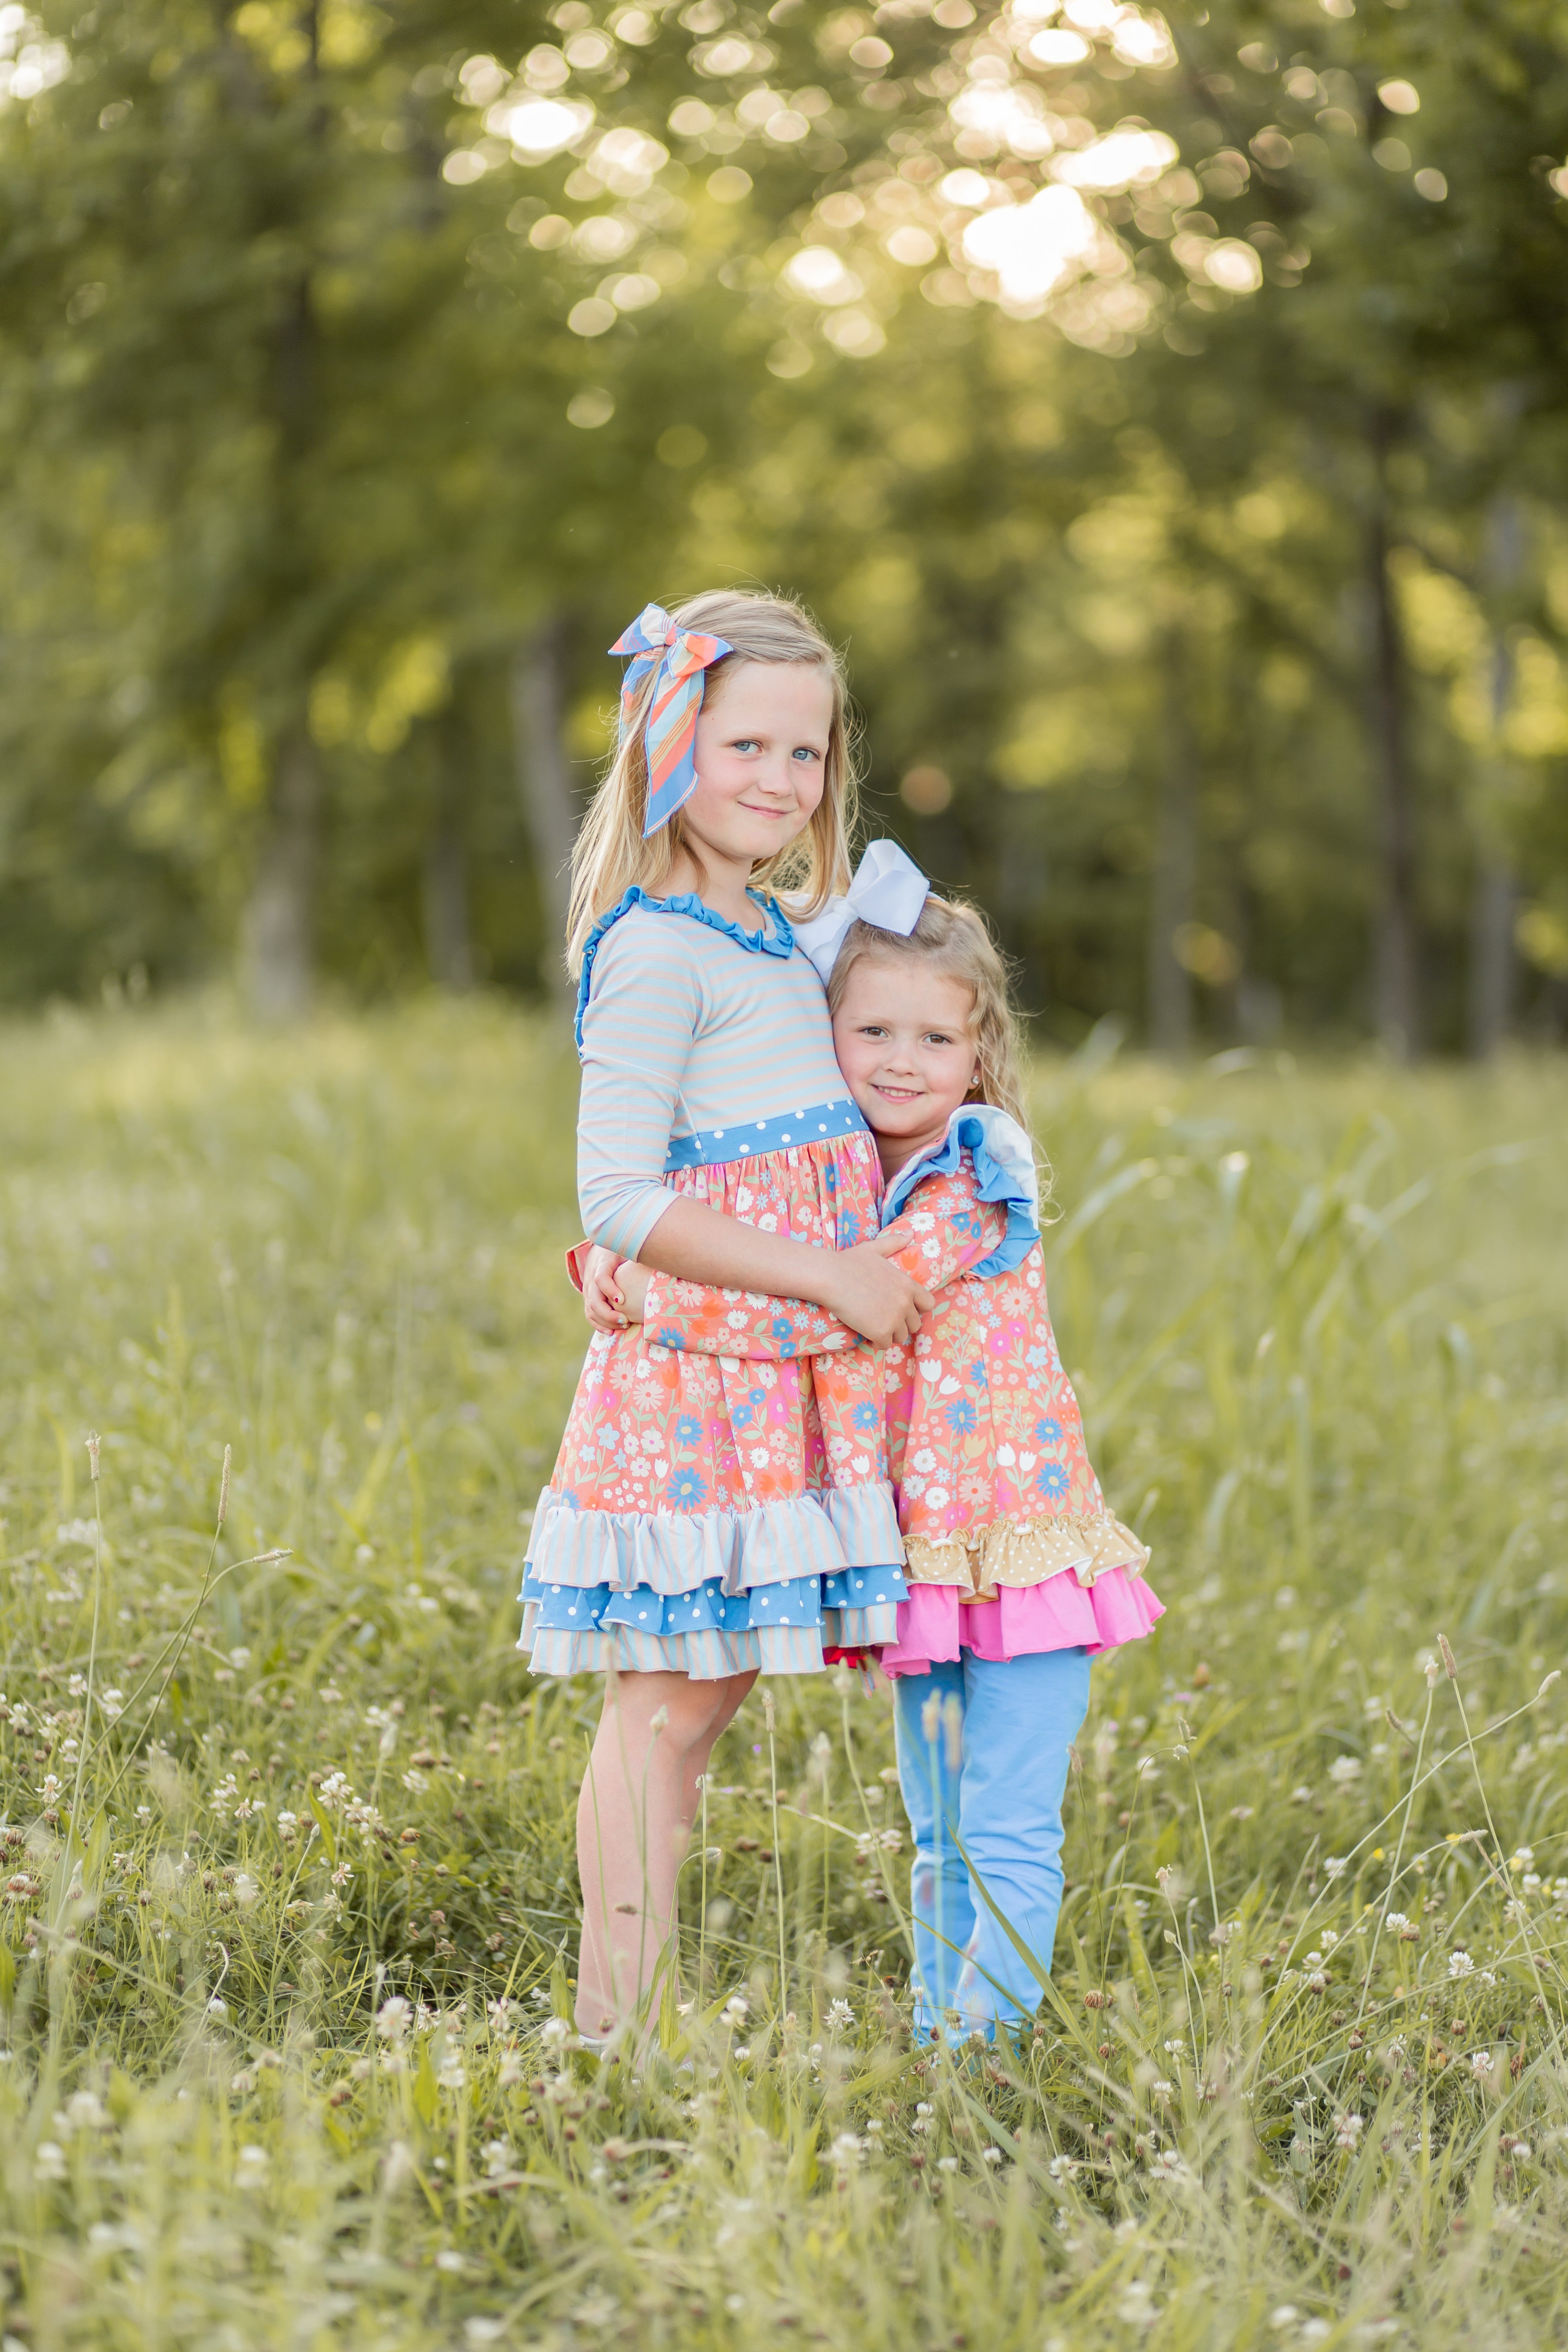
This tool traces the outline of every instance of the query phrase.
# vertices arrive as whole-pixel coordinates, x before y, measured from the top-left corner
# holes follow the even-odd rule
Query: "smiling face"
[[[698,719],[694,749],[696,787],[681,810],[682,830],[710,873],[704,876],[704,895],[716,898],[716,881],[731,895],[742,893],[753,867],[787,848],[809,824],[824,795],[834,709],[833,683],[825,669],[814,663],[731,661],[712,677]]]
[[[973,1031],[973,992],[968,985],[916,959],[881,960],[867,954],[857,959],[845,986],[833,1023],[836,1055],[851,1094],[878,1139],[884,1170],[888,1175],[942,1139],[952,1114],[963,1104],[979,1067]]]

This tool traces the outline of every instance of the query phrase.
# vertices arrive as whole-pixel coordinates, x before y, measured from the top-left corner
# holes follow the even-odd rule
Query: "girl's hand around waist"
[[[879,1349],[912,1339],[934,1303],[931,1293],[893,1261],[900,1241],[890,1234],[831,1256],[830,1272],[819,1302]]]
[[[583,1268],[583,1293],[585,1315],[595,1328],[608,1334],[641,1321],[650,1273],[634,1261],[621,1260],[616,1253],[596,1244],[587,1251]]]

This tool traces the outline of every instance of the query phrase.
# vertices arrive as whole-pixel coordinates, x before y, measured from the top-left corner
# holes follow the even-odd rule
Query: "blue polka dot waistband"
[[[669,1142],[664,1172],[730,1162],[869,1130],[855,1102],[847,1098],[673,1139]]]

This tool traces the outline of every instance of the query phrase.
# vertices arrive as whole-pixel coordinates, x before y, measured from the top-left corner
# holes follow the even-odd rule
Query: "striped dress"
[[[786,1346],[773,1363],[671,1349],[648,1325],[591,1340],[555,1468],[536,1510],[523,1583],[523,1648],[535,1673],[674,1669],[705,1680],[753,1668],[779,1674],[820,1671],[824,1648],[891,1641],[907,1588],[886,1451],[878,1359],[862,1346],[826,1359]],[[879,1171],[875,1145],[838,1073],[822,985],[774,901],[758,900],[758,929],[733,925],[690,894],[655,900],[636,888],[597,926],[585,952],[577,1020],[583,1077],[578,1132],[579,1193],[586,1233],[622,1255],[633,1257],[677,1194],[790,1239],[845,1249],[877,1232]],[[751,1325],[753,1303],[734,1293],[737,1331]]]

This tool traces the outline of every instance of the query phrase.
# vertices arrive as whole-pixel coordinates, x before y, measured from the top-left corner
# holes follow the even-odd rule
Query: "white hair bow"
[[[897,844],[885,838],[868,845],[847,895],[831,898],[819,915],[792,926],[795,941],[811,960],[826,983],[830,977],[840,948],[851,925],[858,919],[881,929],[909,936],[917,923],[931,888],[926,877]]]

